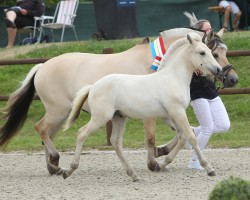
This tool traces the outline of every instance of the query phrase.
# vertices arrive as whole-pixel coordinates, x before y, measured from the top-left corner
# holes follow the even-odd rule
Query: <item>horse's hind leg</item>
[[[165,155],[168,155],[174,148],[177,144],[178,140],[176,136],[173,140],[168,143],[164,145],[158,146],[156,147],[156,151],[154,152],[156,152],[155,156],[158,157]],[[175,125],[171,119],[167,118],[162,120],[174,130],[176,130],[176,129]]]
[[[150,169],[152,171],[160,171],[160,168],[155,158],[157,153],[155,151],[155,135],[156,119],[154,118],[150,118],[152,119],[145,119],[143,120],[144,124],[144,128],[146,136],[146,140],[148,151],[148,156],[147,163],[148,169]]]
[[[127,119],[126,117],[115,115],[112,120],[113,126],[113,128],[111,138],[111,143],[115,150],[126,171],[127,175],[131,177],[133,181],[137,181],[138,179],[138,177],[131,167],[126,158],[122,150],[123,137],[125,129],[125,127]]]
[[[36,123],[35,128],[38,133],[40,136],[43,142],[45,150],[45,157],[47,165],[47,168],[49,172],[51,175],[54,174],[58,173],[59,158],[60,158],[59,154],[54,145],[52,141],[53,138],[58,130],[61,126],[64,121],[65,117],[63,118],[58,117],[56,118],[52,118],[50,115],[50,117],[46,114],[40,121]]]

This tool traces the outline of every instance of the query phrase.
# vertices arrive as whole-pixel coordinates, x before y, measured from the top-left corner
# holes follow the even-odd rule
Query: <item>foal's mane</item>
[[[186,44],[187,44],[188,41],[186,37],[184,38],[182,38],[177,40],[171,44],[167,51],[162,58],[160,65],[157,71],[159,71],[164,68],[165,65],[166,67],[165,63],[169,61],[169,58],[173,57],[172,55],[181,47]]]

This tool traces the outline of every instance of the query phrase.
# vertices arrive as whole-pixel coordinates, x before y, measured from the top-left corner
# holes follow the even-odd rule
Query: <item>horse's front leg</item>
[[[117,116],[115,115],[112,120],[113,126],[111,138],[111,143],[115,150],[118,156],[126,171],[127,175],[131,177],[133,181],[137,181],[138,180],[138,176],[137,175],[131,167],[124,154],[122,150],[123,134],[124,136],[125,127],[127,119],[126,117]]]

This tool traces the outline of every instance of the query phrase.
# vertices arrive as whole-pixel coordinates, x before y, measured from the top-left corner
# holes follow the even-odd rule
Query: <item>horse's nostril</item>
[[[221,72],[222,70],[219,68],[217,68],[217,72]]]
[[[230,82],[234,84],[238,83],[238,80],[233,78],[229,81],[232,81]]]

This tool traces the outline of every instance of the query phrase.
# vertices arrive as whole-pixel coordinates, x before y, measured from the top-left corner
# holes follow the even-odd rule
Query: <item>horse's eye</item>
[[[202,51],[201,50],[200,55],[204,56],[206,54],[204,53],[206,52]]]
[[[218,59],[219,55],[216,53],[214,53],[213,56],[215,59]]]

